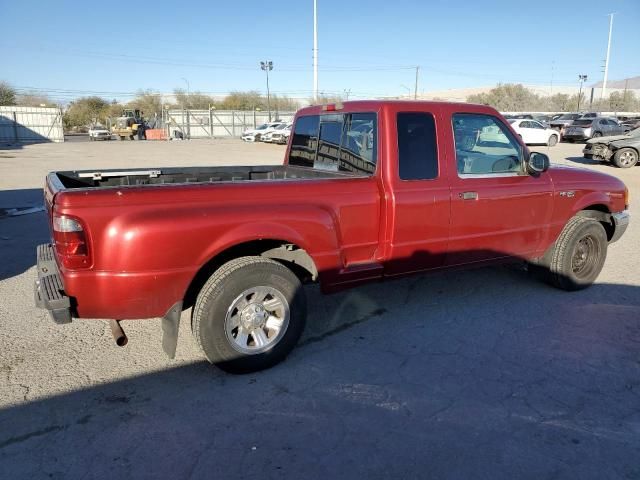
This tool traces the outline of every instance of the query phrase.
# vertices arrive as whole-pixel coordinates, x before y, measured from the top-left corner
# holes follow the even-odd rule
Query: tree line
[[[489,105],[500,111],[509,112],[524,112],[529,111],[552,112],[565,112],[578,111],[578,102],[581,110],[602,111],[640,111],[640,101],[633,91],[619,92],[613,92],[605,99],[594,99],[592,104],[585,91],[581,93],[579,103],[579,94],[572,95],[560,93],[549,96],[539,95],[520,84],[500,84],[488,92],[471,95],[466,98],[466,102]]]
[[[163,96],[151,91],[140,91],[128,102],[109,100],[99,96],[87,96],[78,98],[70,102],[64,107],[63,122],[65,129],[88,126],[95,123],[106,124],[108,120],[120,116],[124,109],[137,109],[142,111],[145,118],[150,119],[157,117],[162,118],[162,109],[184,109],[201,110],[206,109],[252,111],[252,110],[265,111],[270,107],[272,111],[296,111],[300,105],[293,99],[286,96],[271,94],[268,102],[266,96],[257,91],[238,91],[229,93],[221,100],[199,92],[187,92],[182,89],[175,89],[173,93],[174,102],[168,103],[163,103]],[[39,94],[20,94],[6,82],[0,82],[0,105],[38,106],[60,106],[48,96]]]
[[[108,120],[120,116],[123,109],[138,109],[144,112],[144,117],[148,119],[162,116],[162,109],[208,109],[248,111],[257,110],[267,111],[268,105],[267,98],[258,91],[233,91],[221,100],[199,92],[187,92],[182,89],[175,89],[173,96],[174,100],[171,104],[163,103],[162,95],[148,91],[139,91],[129,102],[121,102],[96,96],[81,97],[70,102],[64,109],[63,122],[66,129],[85,126],[95,123],[107,124]],[[490,105],[500,111],[526,112],[531,111],[566,112],[578,110],[578,94],[571,95],[559,93],[551,96],[539,95],[520,84],[499,84],[488,92],[467,96],[467,102]],[[580,110],[605,111],[640,111],[640,101],[633,91],[617,92],[611,92],[607,99],[597,100],[590,104],[587,94],[583,92],[580,98]],[[0,105],[43,106],[57,106],[55,101],[45,95],[34,93],[19,93],[6,82],[0,82]],[[286,96],[271,95],[270,104],[272,111],[296,111],[300,106],[297,101]],[[316,103],[332,103],[342,101],[340,97],[321,96]],[[311,98],[308,103],[314,103]]]

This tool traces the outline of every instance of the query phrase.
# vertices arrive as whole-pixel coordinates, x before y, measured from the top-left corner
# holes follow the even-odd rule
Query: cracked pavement
[[[566,293],[536,282],[519,265],[434,274],[369,285],[326,297],[314,286],[307,287],[310,313],[308,327],[300,344],[284,363],[268,371],[244,376],[228,376],[205,362],[189,332],[189,312],[183,313],[176,360],[168,361],[161,352],[159,320],[122,322],[130,343],[122,349],[115,346],[105,321],[78,321],[58,327],[33,306],[35,244],[48,241],[43,212],[0,220],[0,477],[13,479],[122,478],[365,478],[530,479],[572,478],[591,479],[640,479],[640,257],[638,252],[640,225],[633,214],[640,205],[640,166],[625,171],[579,159],[581,145],[562,144],[548,150],[553,161],[584,166],[621,177],[631,190],[632,223],[623,239],[610,247],[605,267],[596,285],[582,292]],[[28,146],[20,150],[0,150],[0,209],[37,204],[44,175],[48,170],[99,167],[211,164],[211,158],[224,158],[223,163],[276,163],[282,158],[282,147],[225,141],[160,143],[78,143]]]

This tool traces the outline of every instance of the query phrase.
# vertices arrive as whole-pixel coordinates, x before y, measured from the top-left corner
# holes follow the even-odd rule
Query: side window
[[[544,126],[539,123],[534,121],[535,122],[531,122],[533,128],[540,129],[544,129]]]
[[[289,164],[298,166],[313,167],[315,159],[318,140],[319,116],[314,115],[299,117],[296,121],[291,146],[289,158]]]
[[[397,120],[398,150],[399,175],[402,180],[425,180],[438,178],[438,160],[434,117],[430,113],[414,112],[405,113],[398,113]]]
[[[520,124],[520,128],[531,128],[531,125],[529,121],[522,121]]]
[[[340,114],[339,113],[298,117],[295,123],[288,164],[298,166],[311,167],[322,170],[339,171],[370,175],[375,173],[377,158],[377,118],[375,113],[364,113]]]
[[[344,124],[344,134],[342,138],[339,169],[359,173],[374,174],[377,161],[377,137],[376,133],[377,129],[376,114],[372,113],[354,113],[345,115]]]
[[[458,173],[462,176],[501,174],[515,174],[522,171],[522,161],[521,146],[506,127],[495,116],[480,114],[454,114],[452,118],[456,152],[456,160]],[[483,132],[488,131],[496,132],[490,136]]]
[[[324,115],[320,117],[320,130],[317,156],[313,166],[317,169],[339,171],[340,148],[343,128],[343,115],[339,114],[333,114],[331,115]]]

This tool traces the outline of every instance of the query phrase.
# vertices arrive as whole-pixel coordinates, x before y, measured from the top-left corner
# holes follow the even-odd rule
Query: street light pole
[[[270,101],[269,78],[269,71],[273,69],[273,61],[260,61],[261,70],[266,71],[266,76],[267,92],[268,116],[270,122],[271,120],[271,112]]]
[[[582,92],[583,83],[587,80],[588,76],[585,74],[579,74],[579,79],[580,85],[578,98],[577,109],[578,113],[580,110],[580,104]]]
[[[314,102],[317,103],[318,99],[318,43],[317,20],[317,0],[313,0],[313,23],[314,21],[313,30],[313,90]]]
[[[609,26],[608,43],[604,69],[604,75],[602,88],[601,95],[601,100],[604,99],[607,84],[609,63],[612,32],[613,17],[614,13],[609,14],[610,19]]]

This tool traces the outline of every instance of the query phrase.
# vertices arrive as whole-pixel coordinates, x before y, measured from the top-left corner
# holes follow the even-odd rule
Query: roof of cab
[[[331,113],[333,112],[324,110],[325,105],[331,105],[342,106],[334,111],[336,112],[347,111],[361,111],[365,110],[378,111],[384,108],[390,108],[397,110],[408,105],[415,107],[423,106],[432,108],[437,107],[449,110],[464,111],[478,111],[495,112],[494,108],[490,106],[460,102],[453,102],[435,101],[387,99],[388,100],[364,100],[337,102],[333,102],[325,104],[319,104],[301,108],[296,115],[308,114]]]

